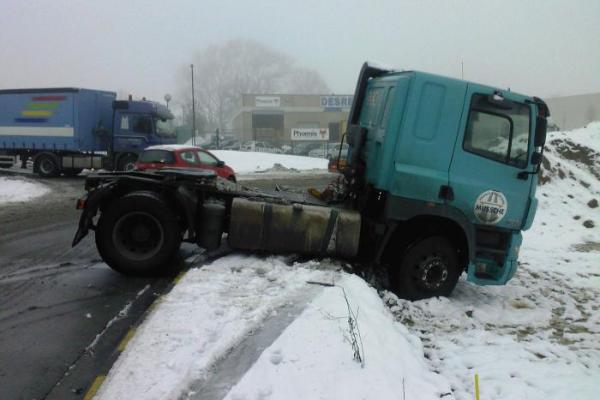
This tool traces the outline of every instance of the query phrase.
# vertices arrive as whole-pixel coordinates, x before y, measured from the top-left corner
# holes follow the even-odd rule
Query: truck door
[[[470,84],[467,91],[466,99],[450,169],[449,183],[454,195],[453,204],[465,213],[468,218],[476,224],[489,225],[511,229],[520,229],[524,221],[529,204],[533,174],[518,174],[523,171],[533,171],[533,166],[529,162],[533,146],[530,139],[532,135],[531,106],[526,103],[524,97],[508,92],[501,93],[490,88]]]
[[[115,122],[114,151],[119,152],[140,152],[149,145],[149,136],[154,132],[152,117],[146,114],[115,112]]]

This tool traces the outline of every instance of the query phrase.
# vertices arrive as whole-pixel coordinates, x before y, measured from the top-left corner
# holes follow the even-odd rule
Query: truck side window
[[[511,120],[503,116],[488,113],[480,111],[472,110],[469,115],[469,119],[465,136],[464,146],[465,150],[499,161],[505,161],[508,151],[508,145],[512,127]]]
[[[377,117],[379,116],[381,97],[383,93],[384,87],[373,87],[368,92],[365,99],[361,116],[361,125],[368,127],[376,126],[377,122]]]
[[[130,120],[129,125],[134,133],[139,133],[148,134],[152,133],[152,120],[149,116],[137,115],[130,115],[129,118]]]
[[[487,96],[482,94],[474,94],[472,100],[463,145],[465,150],[481,156],[521,168],[526,167],[528,162],[528,152],[530,132],[530,108],[525,104],[507,101],[506,107],[497,107],[487,101]]]
[[[383,115],[381,119],[380,128],[385,128],[387,125],[389,118],[392,104],[394,99],[395,87],[391,87],[388,91],[386,98],[385,108],[384,109]]]

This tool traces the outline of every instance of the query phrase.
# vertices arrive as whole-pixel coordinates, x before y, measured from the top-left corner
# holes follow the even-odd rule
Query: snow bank
[[[96,398],[109,400],[124,399],[176,399],[195,381],[208,374],[210,367],[254,330],[259,329],[264,320],[287,302],[301,301],[304,294],[308,294],[306,280],[325,279],[327,273],[313,269],[313,262],[291,267],[285,264],[282,258],[261,258],[236,255],[223,258],[201,268],[190,270],[141,325],[133,339],[113,367]]]
[[[229,400],[272,399],[290,400],[319,399],[438,399],[450,394],[450,388],[446,380],[429,370],[424,361],[421,343],[396,321],[383,304],[376,291],[355,275],[342,274],[335,287],[326,288],[261,356],[255,364],[225,398]],[[344,290],[352,309],[357,315],[358,327],[364,351],[364,368],[354,360],[349,338],[348,309],[344,296]]]
[[[338,399],[397,399],[404,390],[408,399],[436,399],[450,391],[448,382],[428,369],[423,359],[421,342],[396,321],[378,296],[377,292],[358,277],[338,272],[326,261],[319,263],[314,261],[287,266],[283,257],[264,258],[235,255],[216,260],[213,264],[189,271],[170,294],[166,295],[138,330],[134,338],[113,367],[96,398],[101,399],[153,399],[204,398],[211,380],[218,379],[218,386],[231,387],[226,399]],[[285,317],[282,307],[288,304],[307,304],[305,309],[263,352],[239,380],[227,381],[228,370],[215,377],[215,366],[250,335],[255,336],[263,329],[265,318]],[[353,359],[353,351],[348,339],[348,310],[342,287],[357,318],[365,363],[363,367]],[[310,284],[306,281],[335,282],[335,288]]]
[[[25,202],[44,195],[51,190],[46,186],[37,182],[32,181],[19,178],[0,177],[0,204],[15,202]]]
[[[286,171],[327,170],[328,164],[328,160],[323,158],[316,158],[291,155],[275,154],[259,152],[248,152],[224,150],[212,150],[211,152],[220,159],[233,168],[236,173],[245,174],[277,170]]]

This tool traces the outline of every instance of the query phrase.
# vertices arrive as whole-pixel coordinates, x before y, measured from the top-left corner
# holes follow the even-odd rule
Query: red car
[[[182,145],[159,145],[146,148],[140,155],[136,164],[136,169],[141,171],[174,167],[181,168],[211,170],[217,173],[218,176],[236,182],[234,170],[209,152],[198,147]]]

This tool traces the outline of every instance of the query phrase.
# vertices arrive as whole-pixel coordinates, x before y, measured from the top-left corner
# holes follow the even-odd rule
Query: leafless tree
[[[299,67],[291,57],[254,41],[242,40],[233,40],[223,44],[210,46],[199,52],[194,58],[194,80],[196,107],[196,118],[204,121],[206,130],[219,129],[223,132],[234,113],[241,103],[241,94],[246,93],[264,94],[269,93],[295,93],[304,94],[329,92],[328,87],[317,71]],[[181,99],[190,99],[181,102],[184,114],[191,115],[191,79],[188,65],[181,72],[182,77]]]

